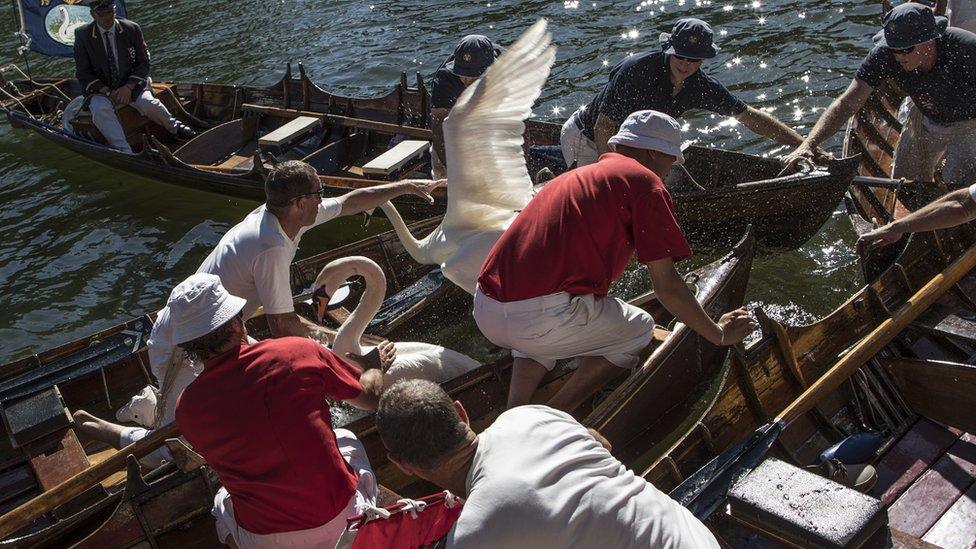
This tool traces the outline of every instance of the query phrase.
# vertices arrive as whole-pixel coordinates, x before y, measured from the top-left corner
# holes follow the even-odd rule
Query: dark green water
[[[158,79],[269,84],[277,79],[286,61],[303,61],[323,88],[354,95],[377,95],[391,88],[401,71],[431,73],[465,33],[483,33],[506,45],[538,17],[547,17],[559,49],[555,67],[535,113],[541,118],[564,119],[605,82],[610,67],[628,53],[657,47],[658,35],[682,16],[701,17],[714,25],[722,52],[703,67],[754,106],[770,108],[774,114],[806,134],[818,113],[842,90],[868,49],[881,9],[872,2],[837,1],[825,3],[772,0],[733,3],[687,0],[641,2],[437,1],[180,1],[168,2],[129,1],[129,16],[141,24],[153,55],[153,75]],[[258,204],[174,187],[105,168],[63,150],[34,135],[0,126],[0,362],[53,346],[160,307],[174,284],[193,272],[222,234]],[[759,259],[753,271],[747,300],[790,322],[807,322],[830,311],[860,284],[850,243],[854,233],[840,212],[801,250]],[[699,114],[686,119],[686,139],[759,154],[782,154],[782,149],[717,116]],[[299,258],[366,235],[357,220],[315,229],[304,238]],[[15,54],[13,9],[5,2],[0,10],[0,64],[25,62]],[[34,76],[64,76],[74,71],[71,61],[30,56]],[[464,329],[449,339],[463,339]]]

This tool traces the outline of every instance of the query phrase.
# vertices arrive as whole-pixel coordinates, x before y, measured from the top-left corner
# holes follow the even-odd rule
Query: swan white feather
[[[373,348],[362,348],[360,341],[366,327],[376,314],[382,303],[386,287],[386,279],[382,268],[370,259],[362,256],[354,256],[333,261],[322,268],[313,285],[313,292],[324,285],[328,295],[333,295],[340,285],[350,277],[358,275],[365,279],[365,291],[357,306],[339,329],[332,348],[334,353],[340,356],[350,353],[361,355],[369,352]],[[437,345],[420,342],[394,342],[397,357],[385,373],[385,381],[388,385],[400,379],[422,379],[439,383],[452,379],[480,366],[479,362],[459,352]]]
[[[532,196],[532,182],[527,169],[523,151],[525,121],[531,114],[533,105],[540,94],[555,58],[555,49],[544,18],[533,25],[491,65],[483,77],[463,91],[444,123],[445,148],[448,161],[448,190],[447,211],[440,225],[419,242],[410,234],[400,215],[389,202],[381,206],[410,255],[419,263],[439,265],[447,278],[470,293],[474,293],[477,277],[492,246]]]

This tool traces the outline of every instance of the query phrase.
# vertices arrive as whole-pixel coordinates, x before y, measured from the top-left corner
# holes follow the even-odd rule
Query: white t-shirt
[[[468,496],[458,521],[448,536],[448,546],[466,549],[483,547],[610,548],[644,547],[667,548],[717,548],[718,544],[707,528],[683,507],[627,468],[602,447],[583,426],[566,413],[544,406],[533,405],[518,407],[504,412],[479,437],[478,447],[467,480]]]
[[[259,307],[263,305],[265,314],[282,314],[294,311],[290,280],[290,265],[296,254],[301,237],[308,229],[337,217],[341,210],[341,203],[335,199],[326,199],[321,202],[316,220],[313,225],[301,229],[293,240],[284,233],[277,218],[262,205],[226,233],[212,252],[203,262],[197,272],[214,274],[219,276],[224,287],[231,294],[245,299],[244,318],[250,318]]]
[[[337,217],[341,211],[341,203],[335,199],[326,199],[321,202],[315,222],[311,226],[302,228],[293,240],[287,237],[275,216],[262,205],[252,212],[241,222],[230,229],[196,272],[216,274],[229,293],[246,299],[243,317],[248,318],[263,304],[268,315],[285,313],[294,311],[290,280],[290,265],[294,258],[302,235],[309,229]],[[187,364],[187,357],[174,345],[168,307],[164,307],[158,314],[147,342],[151,371],[161,385],[160,390],[166,391],[159,403],[164,409],[161,425],[174,421],[176,399],[197,374]],[[167,392],[167,374],[170,369],[176,373],[176,377],[170,381],[171,387]]]

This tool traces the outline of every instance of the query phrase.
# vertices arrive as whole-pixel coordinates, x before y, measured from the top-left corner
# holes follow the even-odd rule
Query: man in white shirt
[[[621,464],[591,432],[564,412],[538,405],[515,407],[501,414],[480,436],[471,431],[466,411],[436,384],[421,380],[398,381],[381,396],[376,423],[391,460],[406,473],[415,475],[465,498],[465,505],[457,522],[447,537],[448,547],[470,548],[519,547],[604,547],[611,548],[661,547],[718,548],[718,543],[706,527],[684,508]]]
[[[285,161],[274,168],[265,182],[266,202],[229,230],[196,272],[218,275],[227,292],[247,300],[242,312],[246,321],[262,306],[273,338],[289,336],[310,337],[324,343],[333,340],[333,333],[303,319],[295,312],[290,281],[290,268],[301,238],[307,230],[337,217],[361,213],[402,195],[413,194],[434,202],[429,192],[443,184],[445,180],[406,180],[355,190],[336,198],[323,199],[323,189],[313,166],[300,161]],[[168,306],[159,311],[147,344],[151,370],[160,384],[154,427],[173,422],[177,398],[202,369],[202,365],[194,365],[173,342],[173,331],[184,319],[173,318]],[[147,435],[146,429],[115,425],[81,411],[75,415],[81,432],[113,444],[117,439],[120,448]],[[395,354],[393,343],[385,342],[367,357],[348,356],[366,368],[392,363]]]

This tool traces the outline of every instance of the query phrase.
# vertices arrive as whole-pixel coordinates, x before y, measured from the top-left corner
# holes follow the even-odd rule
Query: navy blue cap
[[[874,36],[874,40],[877,45],[891,49],[906,49],[940,37],[948,26],[948,21],[943,17],[936,17],[931,9],[921,4],[913,2],[906,2],[896,7],[887,13],[883,20],[883,31]]]
[[[706,59],[715,57],[719,48],[713,44],[713,32],[711,27],[704,21],[694,18],[684,18],[677,21],[673,28],[671,33],[660,33],[660,43],[665,54],[675,54],[679,56],[695,59]]]
[[[486,37],[482,35],[468,35],[461,40],[455,49],[451,60],[445,64],[446,69],[457,76],[472,77],[480,77],[496,59],[495,45]]]

